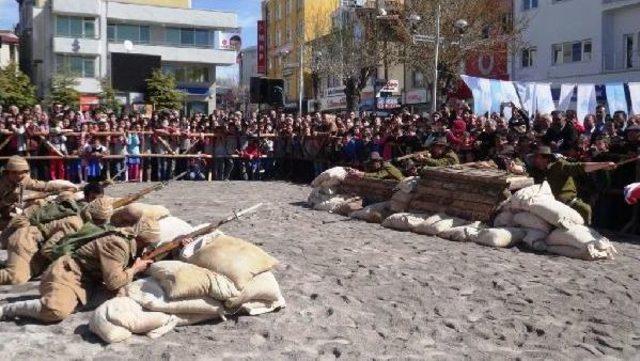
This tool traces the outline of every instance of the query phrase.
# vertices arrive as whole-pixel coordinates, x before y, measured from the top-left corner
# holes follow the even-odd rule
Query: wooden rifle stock
[[[197,238],[211,233],[215,231],[225,224],[238,219],[243,215],[250,213],[260,208],[263,204],[259,202],[259,204],[236,213],[216,223],[212,223],[206,227],[194,231],[186,235],[182,235],[177,237],[173,240],[158,247],[142,255],[142,260],[154,260],[159,257],[167,254],[182,247],[183,241],[189,239],[193,240]]]

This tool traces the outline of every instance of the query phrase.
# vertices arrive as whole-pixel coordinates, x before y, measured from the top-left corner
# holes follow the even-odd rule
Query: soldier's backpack
[[[108,235],[115,234],[128,238],[129,236],[124,234],[117,228],[109,224],[100,225],[96,225],[90,222],[86,222],[78,232],[68,235],[61,239],[52,249],[50,255],[48,255],[51,261],[55,260],[65,255],[73,255],[78,249],[94,240]]]
[[[29,218],[30,224],[34,226],[37,226],[45,224],[71,216],[79,215],[81,210],[81,204],[73,200],[62,200],[64,201],[52,202],[46,204],[32,214]]]

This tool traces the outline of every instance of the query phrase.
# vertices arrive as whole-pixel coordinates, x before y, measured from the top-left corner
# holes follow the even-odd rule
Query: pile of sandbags
[[[389,208],[389,202],[382,202],[380,203],[376,203],[363,208],[363,209],[352,212],[349,216],[351,218],[361,220],[370,223],[380,223],[393,213]]]
[[[482,244],[498,247],[509,247],[521,242],[531,249],[538,251],[543,251],[569,257],[588,260],[605,259],[611,259],[617,252],[607,239],[592,229],[584,225],[584,220],[579,213],[567,205],[556,200],[548,183],[531,186],[517,191],[503,206],[500,213],[495,217],[494,222],[495,229],[491,229],[491,234],[479,237]]]
[[[125,297],[114,298],[106,302],[95,311],[90,322],[90,329],[108,343],[124,341],[133,334],[145,334],[151,337],[158,337],[168,332],[177,326],[188,325],[214,319],[224,319],[225,315],[241,313],[257,316],[286,306],[277,280],[271,271],[279,262],[258,247],[246,241],[217,232],[200,238],[190,244],[180,252],[181,261],[163,261],[154,263],[147,272],[150,277],[135,282],[127,286],[124,291]]]
[[[419,181],[419,177],[408,177],[399,183],[396,189],[389,202],[389,207],[392,211],[397,212],[403,212],[407,210],[412,200]]]
[[[341,184],[346,178],[348,173],[346,169],[342,167],[335,167],[325,171],[318,176],[310,183],[313,188],[332,188],[337,186]]]
[[[352,211],[363,208],[357,205],[357,200],[354,200],[351,196],[340,194],[338,186],[344,181],[347,176],[347,170],[341,167],[334,167],[320,174],[311,184],[313,188],[306,202],[312,209],[322,211],[347,215]]]

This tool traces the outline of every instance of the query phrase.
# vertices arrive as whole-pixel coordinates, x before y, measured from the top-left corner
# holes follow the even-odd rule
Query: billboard
[[[219,39],[218,48],[222,50],[230,50],[239,51],[242,46],[242,41],[241,37],[240,30],[232,30],[234,31],[220,32],[219,35]]]
[[[257,23],[257,74],[266,74],[267,64],[267,34],[266,21],[260,19]]]

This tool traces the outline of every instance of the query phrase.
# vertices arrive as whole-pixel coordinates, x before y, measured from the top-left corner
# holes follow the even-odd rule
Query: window
[[[523,10],[525,11],[539,7],[538,6],[538,0],[523,0]]]
[[[628,34],[624,35],[624,66],[626,69],[633,68],[634,64],[633,54],[634,48],[634,35],[632,34]]]
[[[150,31],[149,26],[138,25],[128,24],[109,24],[107,30],[108,40],[112,42],[123,42],[128,40],[136,44],[148,44],[150,40]]]
[[[169,74],[173,74],[177,82],[184,83],[206,83],[210,81],[209,72],[209,67],[207,66],[194,65],[182,64],[163,64],[162,68],[164,73]]]
[[[412,75],[412,78],[413,88],[425,88],[426,86],[424,75],[422,72],[418,71],[414,71]]]
[[[537,52],[537,48],[528,48],[522,50],[522,68],[527,68],[532,67],[534,66],[535,58]]]
[[[213,47],[214,41],[214,33],[207,29],[181,28],[166,28],[165,33],[165,40],[167,44],[178,46],[195,47]]]
[[[552,61],[553,65],[557,65],[569,63],[582,62],[590,61],[592,56],[592,45],[591,40],[583,40],[585,41],[570,42],[552,45]]]
[[[292,12],[292,2],[295,0],[286,0],[286,13],[289,14]]]
[[[62,73],[66,72],[78,77],[91,78],[95,78],[95,58],[78,56],[71,55],[67,55],[58,54],[56,57],[56,68],[58,73]]]
[[[56,35],[59,36],[71,37],[90,38],[96,38],[95,23],[95,19],[93,18],[62,16],[56,16]]]

